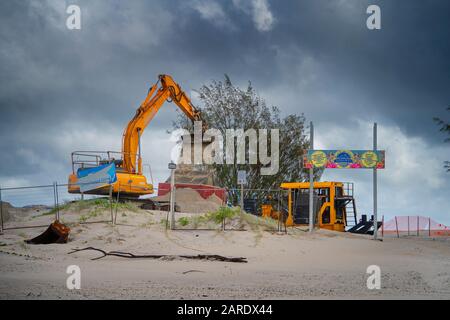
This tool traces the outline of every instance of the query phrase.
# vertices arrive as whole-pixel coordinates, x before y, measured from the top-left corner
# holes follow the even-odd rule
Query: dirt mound
[[[206,213],[210,212],[215,211],[222,205],[222,201],[219,197],[214,194],[209,197],[205,200],[196,190],[189,188],[185,188],[181,189],[177,189],[175,192],[175,201],[177,208],[180,212],[193,213]],[[170,192],[162,196],[153,197],[150,199],[157,201],[170,201]]]
[[[189,183],[196,184],[215,185],[214,172],[212,166],[202,165],[196,165],[178,164],[175,173],[175,181],[178,183]],[[170,177],[165,181],[170,184]]]
[[[27,218],[36,216],[41,215],[53,209],[49,206],[43,205],[30,205],[22,207],[13,207],[10,203],[6,202],[2,202],[2,207],[3,221],[5,222],[10,220],[12,221],[16,221]]]

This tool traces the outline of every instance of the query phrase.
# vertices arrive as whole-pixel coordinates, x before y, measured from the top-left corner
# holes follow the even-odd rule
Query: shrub
[[[189,219],[186,217],[181,217],[178,219],[178,223],[182,226],[185,226],[189,224]]]
[[[239,208],[233,208],[222,206],[224,207],[220,207],[217,211],[213,212],[208,215],[209,220],[211,220],[218,224],[221,223],[224,219],[228,219],[232,218],[238,214],[239,214]]]

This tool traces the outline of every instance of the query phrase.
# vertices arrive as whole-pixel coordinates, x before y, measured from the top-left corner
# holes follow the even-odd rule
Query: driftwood
[[[103,255],[90,260],[97,260],[103,258],[107,256],[114,256],[124,258],[146,259],[175,258],[189,259],[200,260],[221,261],[226,262],[247,263],[246,257],[227,257],[219,255],[197,254],[199,255],[166,255],[162,254],[158,255],[136,255],[131,253],[118,251],[113,251],[107,252],[101,249],[96,248],[92,247],[87,247],[80,249],[74,249],[67,254],[71,254],[77,252],[90,250],[99,252]]]
[[[181,273],[183,274],[194,273],[195,272],[204,273],[204,271],[200,270],[188,270]]]

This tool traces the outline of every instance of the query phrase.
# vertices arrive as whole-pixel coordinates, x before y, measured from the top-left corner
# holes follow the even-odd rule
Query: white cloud
[[[255,23],[256,27],[259,31],[267,31],[271,30],[274,22],[274,19],[272,14],[269,8],[268,4],[266,0],[254,0],[252,1],[253,5],[253,19]]]
[[[43,1],[34,1],[30,3],[29,12],[30,15],[36,15],[42,17],[53,27],[62,30],[66,29],[65,19],[69,15],[66,15],[66,5],[64,1],[41,0]]]
[[[196,0],[191,3],[192,8],[194,8],[200,15],[204,19],[212,23],[217,26],[222,27],[234,28],[230,20],[227,16],[222,7],[219,3],[210,0],[204,1],[206,0]]]
[[[266,31],[270,31],[273,27],[275,20],[271,11],[270,10],[267,0],[253,0],[249,1],[237,0],[233,0],[234,7],[251,16],[256,29],[262,32]],[[218,2],[211,0],[193,0],[188,5],[198,12],[202,18],[217,26],[226,28],[231,30],[235,30],[235,26],[230,19],[223,8]]]
[[[124,46],[131,50],[137,51],[145,49],[151,46],[157,46],[164,35],[170,31],[174,18],[172,14],[157,4],[153,4],[151,12],[147,10],[145,3],[136,1],[131,3],[119,1],[112,5],[108,5],[101,1],[84,2],[78,5],[81,10],[81,31],[71,31],[66,28],[66,20],[69,16],[66,12],[68,4],[63,1],[46,0],[42,1],[31,2],[29,15],[41,17],[52,27],[56,28],[61,32],[65,32],[72,41],[77,41],[81,45],[86,42],[86,37],[91,37],[100,43]]]
[[[270,10],[269,5],[267,0],[253,0],[249,1],[237,0],[233,0],[233,4],[238,8],[251,15],[254,23],[257,30],[264,32],[272,29],[275,22],[275,18]]]

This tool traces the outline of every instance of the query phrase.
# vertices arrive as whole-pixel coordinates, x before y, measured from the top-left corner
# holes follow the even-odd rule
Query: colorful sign
[[[78,180],[77,183],[80,187],[80,192],[84,192],[96,189],[113,183],[117,181],[116,173],[115,168],[115,163],[110,163],[112,164],[107,164],[96,167],[83,169],[79,169],[77,172],[77,176]]]
[[[308,150],[304,158],[304,167],[309,168],[313,167],[320,168],[349,169],[371,169],[375,168],[380,169],[385,169],[385,150],[379,150],[375,151],[371,150]]]

